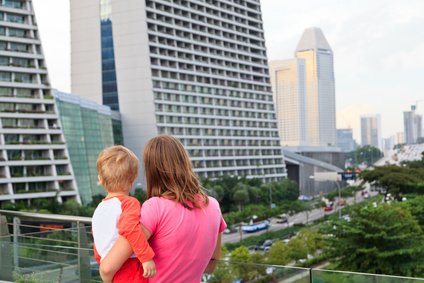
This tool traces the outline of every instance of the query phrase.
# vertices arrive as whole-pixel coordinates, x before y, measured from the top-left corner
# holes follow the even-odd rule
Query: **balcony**
[[[93,242],[91,232],[91,218],[62,215],[45,214],[0,210],[0,280],[26,282],[101,282],[98,271],[98,265],[94,259],[92,247]],[[408,283],[423,282],[423,278],[413,278],[394,276],[349,272],[332,270],[239,262],[224,259],[218,261],[216,270],[214,274],[204,274],[201,282],[242,282],[315,283],[355,282],[360,283],[374,282],[379,283]]]

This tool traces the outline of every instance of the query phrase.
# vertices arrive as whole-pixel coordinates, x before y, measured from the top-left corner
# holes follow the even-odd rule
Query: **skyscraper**
[[[350,152],[354,150],[355,150],[355,141],[353,138],[353,133],[352,129],[348,128],[346,129],[337,129],[337,147],[341,148],[343,152]]]
[[[276,108],[280,139],[283,146],[299,146],[308,145],[307,133],[307,120],[305,84],[305,59],[294,59],[270,61],[270,75]]]
[[[307,126],[308,140],[309,145],[326,146],[336,146],[336,125],[335,102],[335,86],[333,60],[333,52],[320,28],[313,27],[305,30],[298,44],[295,54],[296,58],[303,59],[305,63],[306,97]]]
[[[45,198],[56,198],[61,201],[71,198],[79,201],[79,197],[63,134],[51,90],[31,0],[8,0],[0,2],[0,151],[0,201],[6,201],[25,202],[30,199]]]
[[[279,139],[268,71],[265,45],[259,0],[240,1],[220,0],[191,1],[183,0],[165,1],[157,0],[71,0],[72,91],[82,96],[107,105],[121,112],[125,144],[140,156],[146,140],[159,133],[172,134],[181,140],[189,152],[196,172],[203,177],[216,177],[223,174],[256,177],[266,180],[275,180],[286,176]]]
[[[367,145],[369,145],[382,149],[382,145],[381,124],[381,119],[379,114],[375,114],[377,115],[365,115],[361,116],[361,144],[362,146]]]
[[[417,143],[418,138],[423,137],[423,132],[422,115],[419,115],[416,111],[416,106],[412,105],[410,111],[406,111],[403,113],[404,119],[404,135],[405,143],[408,144],[412,144]]]

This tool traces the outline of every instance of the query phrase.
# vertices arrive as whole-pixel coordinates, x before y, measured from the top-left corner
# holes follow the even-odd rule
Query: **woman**
[[[203,272],[213,272],[215,261],[220,256],[221,234],[225,229],[226,225],[222,217],[218,202],[214,198],[208,197],[201,187],[199,180],[193,171],[190,159],[182,144],[174,137],[167,135],[160,135],[147,142],[144,151],[144,168],[146,176],[148,200],[143,204],[141,211],[141,222],[147,238],[156,254],[154,260],[156,264],[157,274],[155,278],[150,278],[148,282],[159,283],[175,283],[179,282],[190,283],[199,283]],[[113,272],[131,255],[131,247],[125,239],[121,237],[103,261],[100,268],[102,274]]]

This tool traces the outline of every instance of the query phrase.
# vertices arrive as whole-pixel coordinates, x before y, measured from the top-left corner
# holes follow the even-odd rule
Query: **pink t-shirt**
[[[151,232],[150,244],[155,253],[154,259],[156,266],[157,274],[154,278],[150,278],[148,282],[157,283],[199,283],[203,272],[208,264],[213,254],[216,245],[218,234],[225,230],[226,224],[222,216],[218,202],[214,198],[209,197],[209,205],[201,209],[195,209],[191,210],[187,209],[177,202],[160,197],[152,197],[143,203],[141,210],[141,223]]]

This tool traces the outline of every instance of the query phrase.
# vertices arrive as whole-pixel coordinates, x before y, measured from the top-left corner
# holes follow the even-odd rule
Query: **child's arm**
[[[122,212],[120,218],[118,222],[118,226],[119,234],[127,239],[130,244],[132,249],[143,266],[144,272],[144,277],[151,277],[155,275],[156,271],[154,263],[151,259],[154,257],[154,253],[149,245],[145,236],[142,229],[140,222],[140,212],[141,206],[137,199],[130,197],[126,197],[121,200],[121,206]]]
[[[131,247],[128,241],[124,237],[120,236],[106,256],[101,262],[99,271],[103,282],[107,283],[111,283],[113,278],[116,273],[121,267],[126,260],[131,256],[133,252]]]

